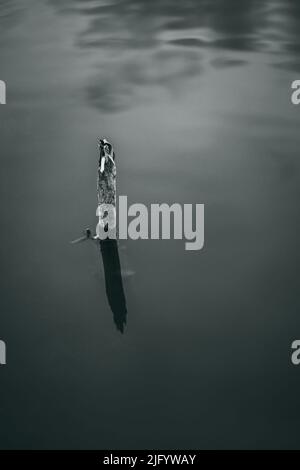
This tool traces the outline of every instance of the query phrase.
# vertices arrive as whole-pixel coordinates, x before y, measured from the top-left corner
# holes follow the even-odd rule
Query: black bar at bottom
[[[130,451],[126,450],[28,450],[0,450],[0,464],[2,468],[7,468],[1,465],[5,463],[11,464],[37,464],[38,468],[43,468],[43,464],[51,465],[68,464],[82,465],[82,468],[91,468],[106,467],[120,465],[126,468],[136,468],[146,464],[149,468],[169,465],[173,466],[184,465],[195,466],[205,464],[216,464],[223,465],[228,463],[232,464],[236,463],[240,466],[246,463],[260,464],[265,462],[270,465],[272,458],[272,454],[275,454],[277,464],[286,465],[287,460],[291,455],[300,452],[295,450],[194,450],[134,450]]]

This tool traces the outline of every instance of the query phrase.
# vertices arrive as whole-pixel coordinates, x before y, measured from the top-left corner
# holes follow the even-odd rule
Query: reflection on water
[[[299,196],[300,160],[299,108],[290,104],[290,85],[299,72],[300,4],[295,0],[0,0],[0,78],[7,83],[7,105],[0,107],[1,185],[1,260],[0,333],[9,346],[10,364],[1,378],[0,401],[0,448],[174,448],[299,448],[299,372],[289,368],[289,343],[299,332]],[[181,241],[165,240],[126,241],[131,261],[137,273],[125,296],[117,243],[105,242],[99,245],[104,266],[107,303],[103,283],[95,282],[94,273],[99,271],[100,252],[95,258],[86,242],[76,251],[67,243],[85,226],[96,226],[96,143],[99,133],[114,142],[118,156],[118,194],[128,195],[128,203],[205,203],[205,246],[203,252],[185,252]],[[124,331],[128,306],[130,326],[124,335],[117,334],[111,320],[111,310],[118,330]]]
[[[104,268],[106,292],[108,301],[113,314],[114,321],[117,329],[123,334],[126,322],[127,312],[126,301],[123,286],[117,241],[110,239],[100,241],[100,246]]]
[[[299,51],[300,27],[300,9],[298,0],[188,0],[184,2],[177,2],[173,0],[109,0],[105,1],[85,0],[49,0],[61,13],[79,15],[86,20],[86,25],[75,40],[77,46],[92,54],[95,60],[93,67],[97,69],[86,88],[86,95],[92,105],[105,112],[117,112],[131,107],[145,98],[147,87],[161,86],[171,89],[201,74],[207,65],[205,54],[208,50],[222,51],[222,56],[211,61],[212,66],[223,67],[247,63],[246,57],[229,57],[240,52],[269,52],[273,54],[271,61],[275,67],[293,68],[298,69],[297,55]]]
[[[22,15],[25,9],[24,4],[17,0],[0,0],[0,36],[1,40],[0,45],[0,51],[4,47],[3,36],[13,28],[18,21],[21,21]]]

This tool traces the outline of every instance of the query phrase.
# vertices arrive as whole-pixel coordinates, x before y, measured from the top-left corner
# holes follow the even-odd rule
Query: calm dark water
[[[299,109],[290,103],[290,84],[300,75],[300,8],[297,0],[188,0],[184,2],[133,0],[110,1],[50,0],[0,0],[0,78],[8,83],[7,105],[0,108],[1,178],[1,299],[0,338],[7,342],[8,365],[0,369],[0,448],[150,448],[299,448],[300,411],[299,406],[300,371],[290,363],[290,343],[300,337],[299,294]],[[97,137],[102,134],[113,141],[118,160],[118,193],[127,195],[130,203],[205,203],[205,250],[187,253],[183,241],[120,241],[118,254],[124,274],[122,282],[127,305],[127,323],[123,336],[116,327],[107,294],[101,252],[93,243],[70,245],[86,226],[95,226],[96,194]]]

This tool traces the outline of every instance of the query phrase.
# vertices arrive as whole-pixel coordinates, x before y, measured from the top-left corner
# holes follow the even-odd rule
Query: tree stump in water
[[[114,228],[116,225],[116,175],[115,154],[112,145],[105,139],[101,139],[99,142],[99,148],[100,154],[99,158],[98,171],[97,187],[98,205],[96,214],[99,218],[99,225],[104,228],[105,231],[108,231],[108,228]]]

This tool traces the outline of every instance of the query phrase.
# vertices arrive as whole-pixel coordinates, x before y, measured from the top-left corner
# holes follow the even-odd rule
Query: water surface
[[[24,448],[171,449],[182,448],[299,448],[299,371],[290,364],[290,343],[300,335],[298,283],[299,183],[299,108],[290,104],[290,83],[299,77],[300,8],[296,0],[187,0],[183,3],[169,0],[39,0],[0,0],[0,79],[7,81],[7,105],[0,108],[2,253],[0,338],[7,342],[9,364],[0,370],[0,448]],[[119,194],[127,195],[130,203],[205,203],[205,247],[201,252],[185,252],[183,241],[130,241],[120,243],[118,254],[123,271],[136,274],[122,277],[128,318],[123,335],[117,330],[107,292],[101,251],[91,243],[69,244],[87,226],[95,227],[96,193],[97,137],[101,134],[112,141],[117,155]]]

